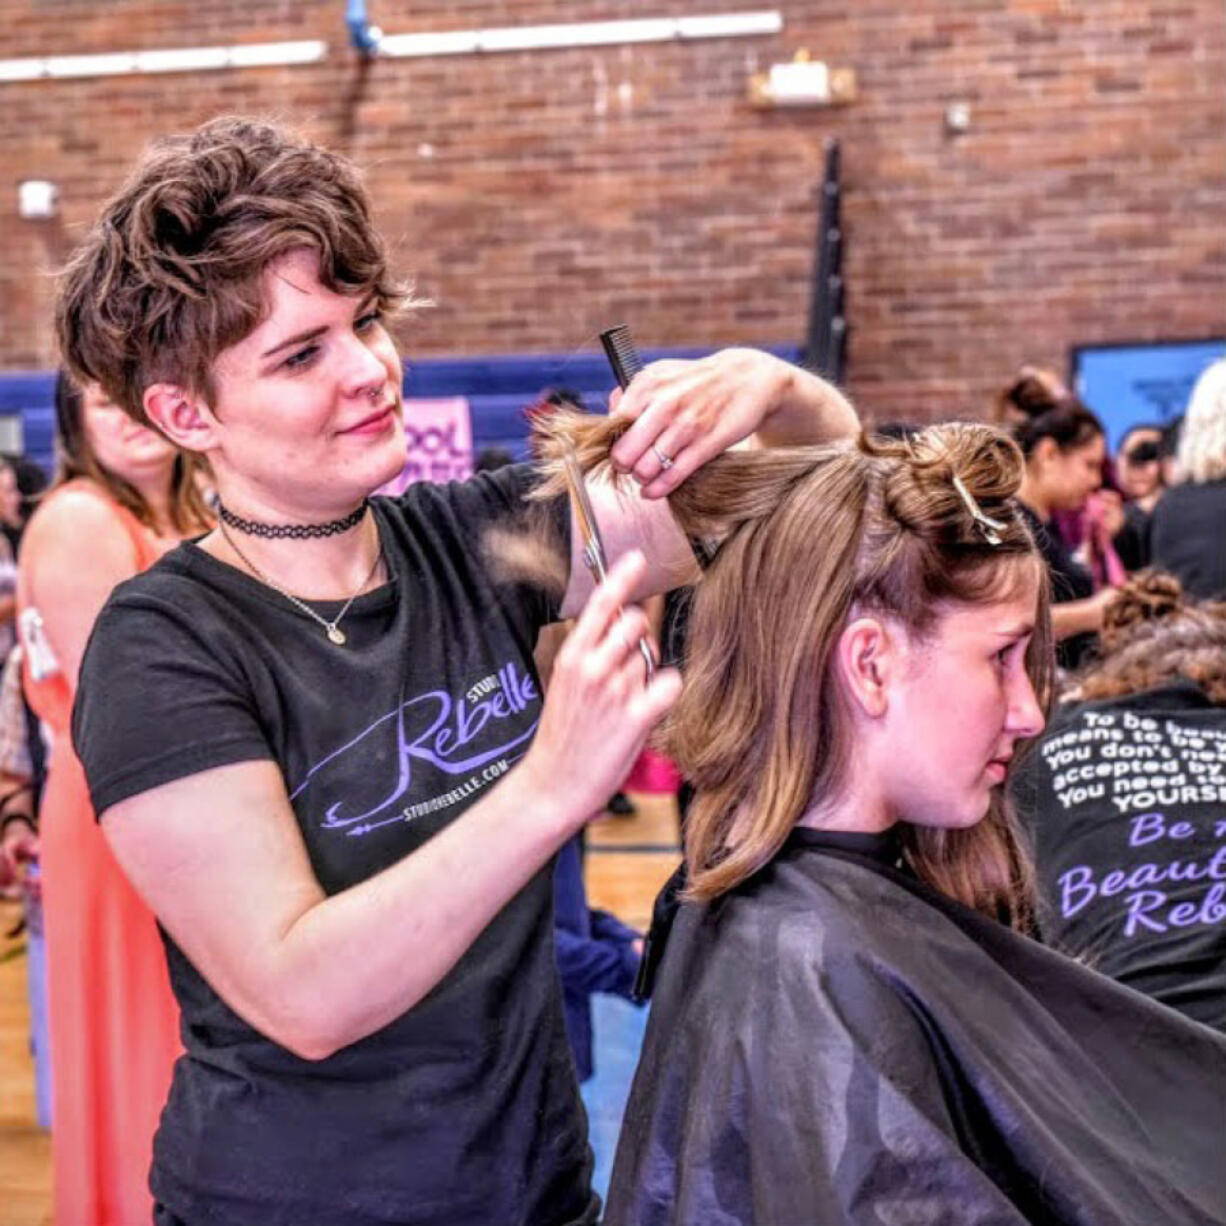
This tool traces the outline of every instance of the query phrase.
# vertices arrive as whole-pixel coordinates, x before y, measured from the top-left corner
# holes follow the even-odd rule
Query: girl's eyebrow
[[[1030,636],[1034,631],[1034,627],[1033,623],[1026,622],[1018,625],[1013,628],[998,630],[993,633],[1002,638],[1013,639],[1020,639]]]

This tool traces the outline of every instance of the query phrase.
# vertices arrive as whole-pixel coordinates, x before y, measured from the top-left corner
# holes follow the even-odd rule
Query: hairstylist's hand
[[[531,785],[573,810],[577,825],[601,809],[622,782],[652,728],[675,703],[682,685],[676,670],[660,669],[649,684],[637,641],[649,630],[643,611],[626,605],[647,567],[641,553],[631,551],[611,568],[607,581],[597,587],[557,655],[537,734],[520,768]]]
[[[793,417],[792,429],[781,431],[791,443],[812,442],[853,434],[858,421],[849,403],[831,385],[765,352],[734,347],[697,360],[661,360],[642,369],[623,394],[615,394],[610,403],[612,416],[631,419],[634,423],[610,453],[615,466],[636,476],[647,498],[665,497],[702,464],[758,431],[772,418]]]

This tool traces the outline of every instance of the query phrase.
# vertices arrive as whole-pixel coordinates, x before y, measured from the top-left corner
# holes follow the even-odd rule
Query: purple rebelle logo
[[[291,803],[312,789],[326,788],[331,767],[354,753],[373,758],[371,737],[387,734],[390,725],[395,736],[394,779],[389,791],[376,804],[359,812],[346,812],[349,799],[339,799],[327,806],[321,828],[359,836],[388,823],[408,820],[410,814],[397,809],[411,789],[415,762],[427,764],[449,776],[464,775],[509,755],[517,757],[536,730],[539,715],[525,726],[517,717],[540,701],[535,679],[523,675],[515,662],[499,668],[493,689],[480,682],[457,700],[442,689],[425,692],[401,703],[309,769],[290,797]],[[514,732],[505,739],[497,734],[505,721],[513,721]],[[483,688],[487,691],[475,702],[472,695]]]

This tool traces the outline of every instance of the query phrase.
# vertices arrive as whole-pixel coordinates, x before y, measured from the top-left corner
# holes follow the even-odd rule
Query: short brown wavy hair
[[[79,383],[95,381],[136,420],[149,425],[143,406],[144,391],[157,381],[178,384],[213,400],[212,365],[219,353],[246,337],[265,316],[264,268],[291,250],[308,247],[319,252],[319,280],[332,291],[359,296],[373,295],[384,310],[406,303],[409,291],[389,278],[385,248],[373,225],[369,198],[353,164],[271,122],[229,117],[212,120],[189,135],[164,138],[154,143],[122,189],[105,205],[97,223],[70,260],[61,278],[55,325],[63,359]]]

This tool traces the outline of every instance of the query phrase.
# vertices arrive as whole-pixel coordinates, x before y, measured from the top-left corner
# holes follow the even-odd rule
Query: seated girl
[[[1178,579],[1160,572],[1143,572],[1124,588],[1108,610],[1102,634],[1103,656],[1089,667],[1026,763],[1014,787],[1020,808],[1032,826],[1038,893],[1038,920],[1044,941],[1201,1022],[1226,1031],[1226,606],[1186,601]]]
[[[669,722],[668,748],[697,789],[684,840],[689,885],[659,968],[652,1016],[617,1155],[606,1222],[611,1226],[681,1223],[1101,1224],[1220,1223],[1226,1208],[1220,1125],[1226,1094],[1226,1045],[1218,1035],[1026,938],[1033,893],[1029,861],[1002,787],[1016,753],[1042,730],[1052,668],[1045,570],[1013,499],[1024,470],[1017,448],[988,426],[934,426],[907,442],[865,439],[854,446],[727,454],[670,494],[673,512],[692,537],[720,544],[694,598],[684,693]],[[606,453],[616,424],[573,422],[561,432],[590,467]]]

